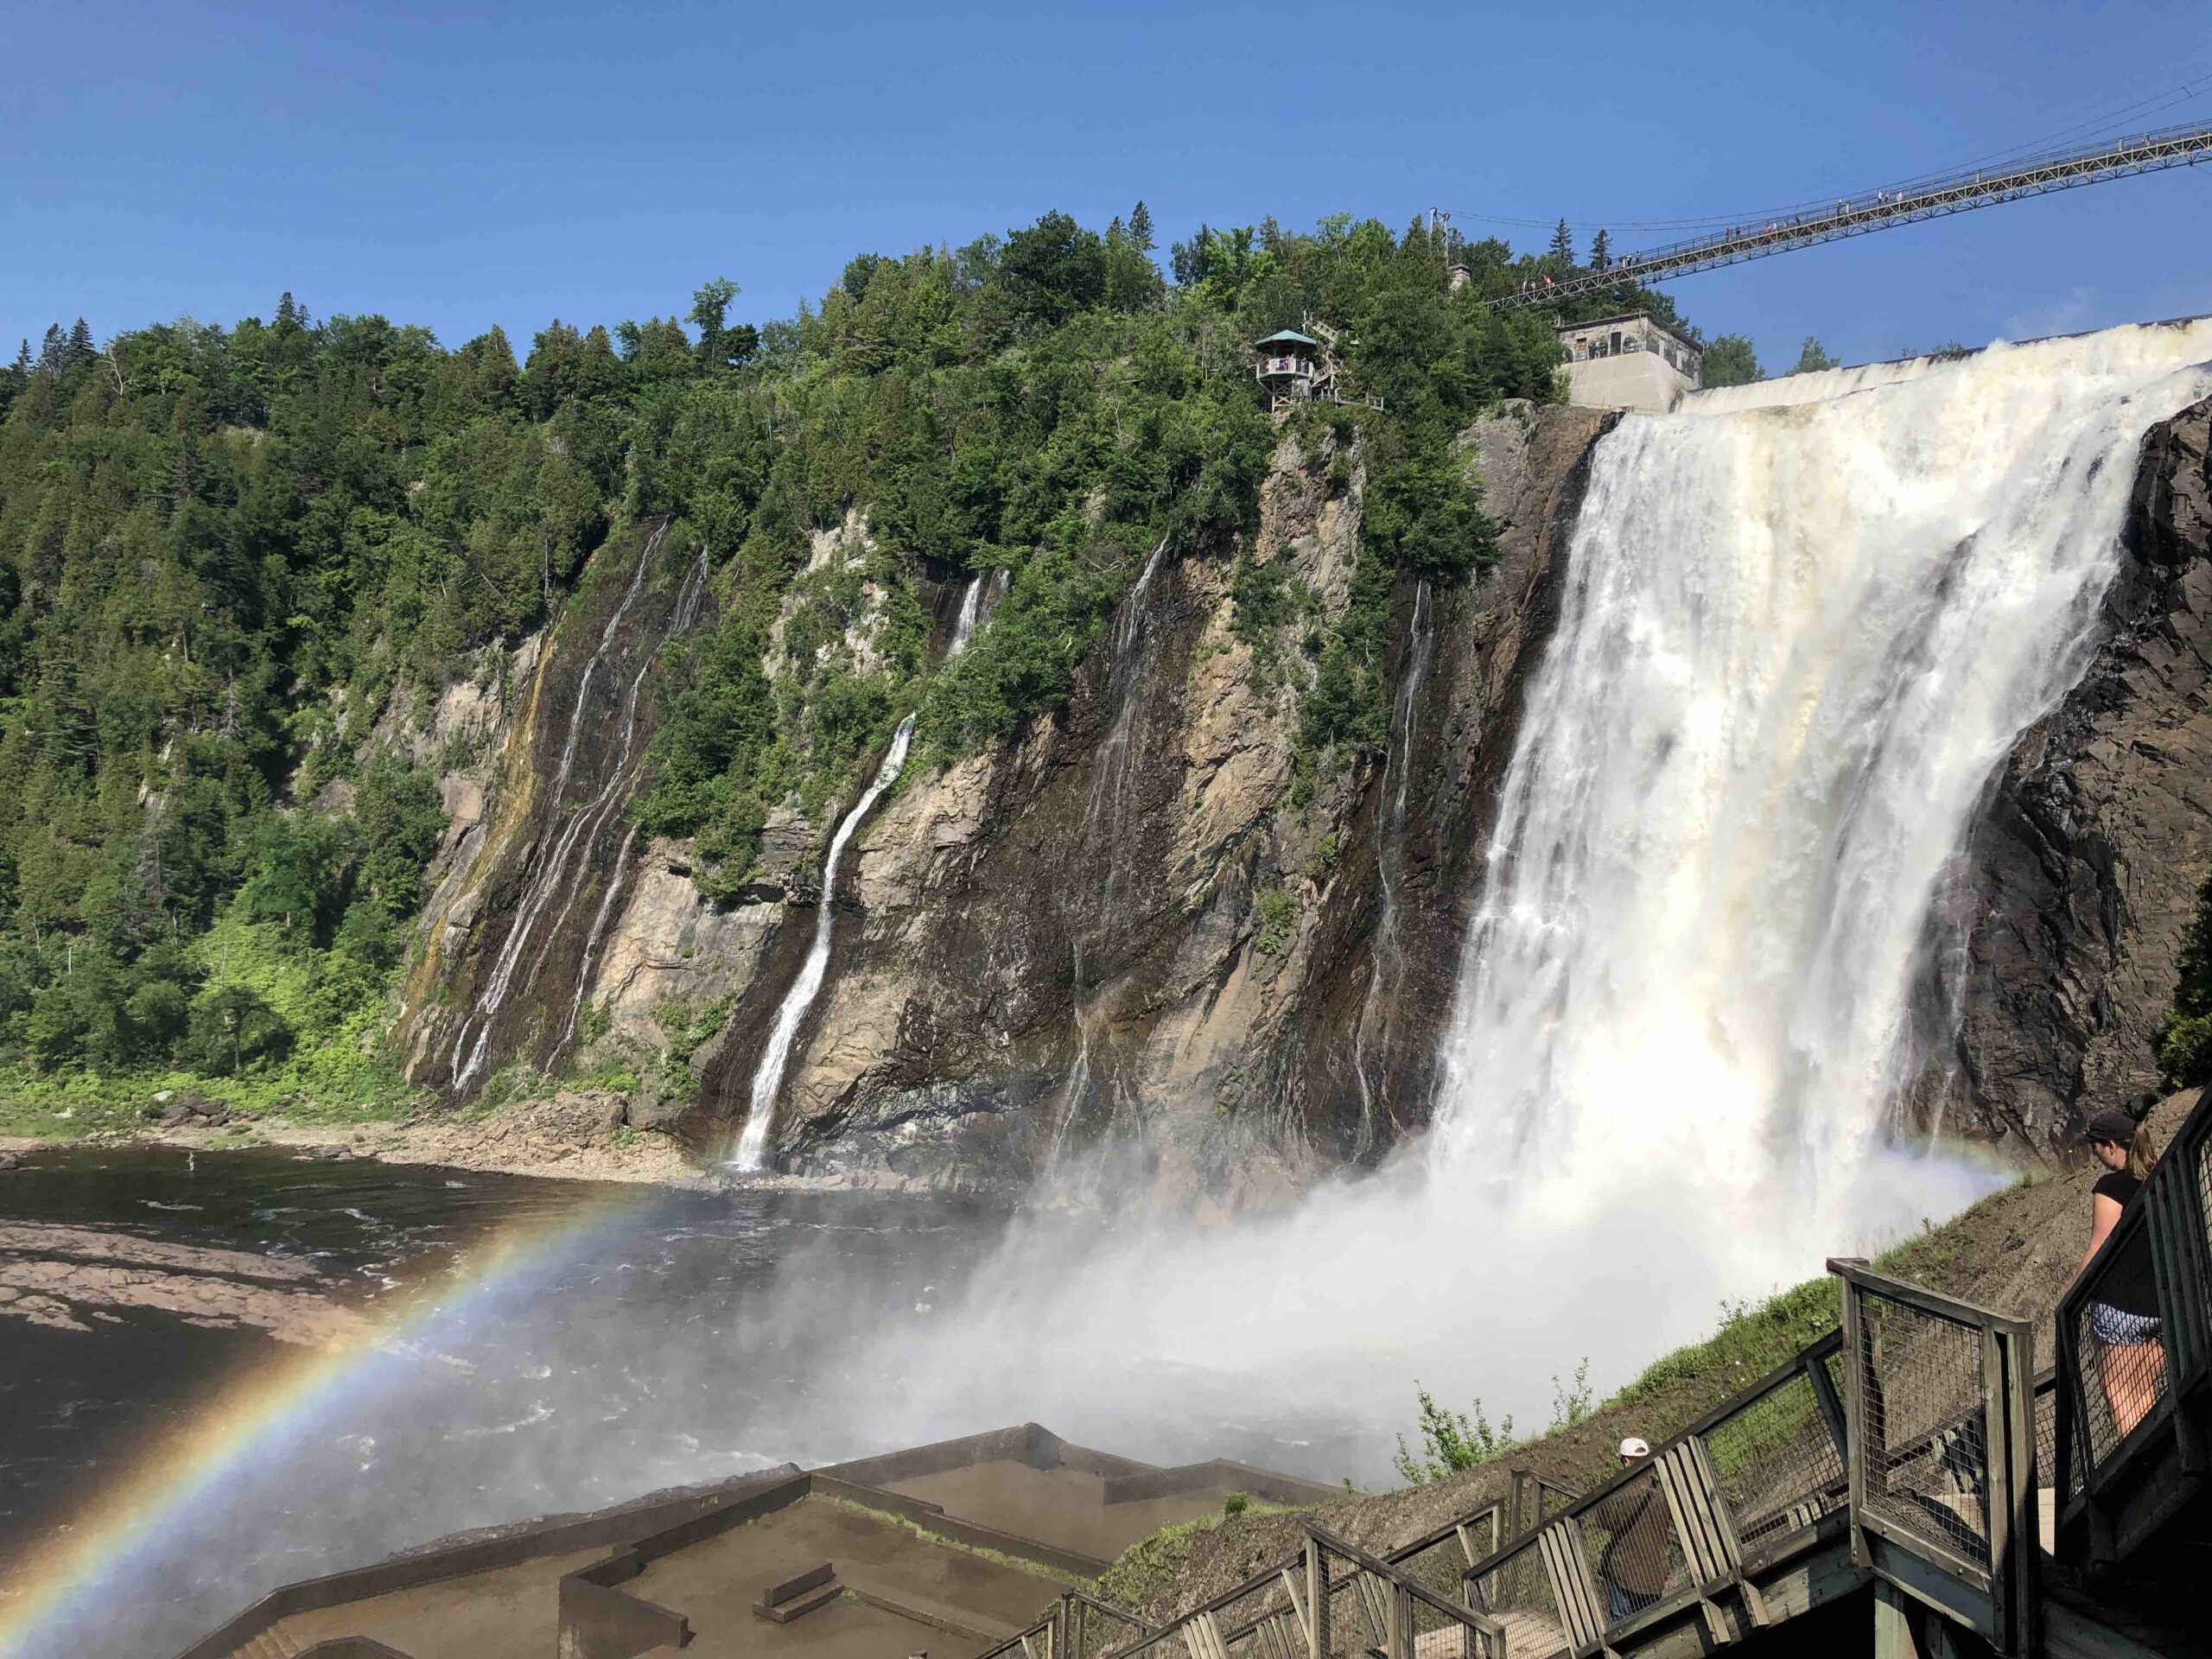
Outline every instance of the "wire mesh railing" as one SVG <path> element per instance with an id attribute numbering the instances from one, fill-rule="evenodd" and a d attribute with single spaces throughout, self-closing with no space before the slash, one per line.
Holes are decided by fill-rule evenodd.
<path id="1" fill-rule="evenodd" d="M 1148 1627 L 1129 1611 L 1086 1592 L 1072 1589 L 1063 1593 L 1033 1624 L 985 1651 L 978 1659 L 1097 1659 L 1130 1646 L 1148 1633 Z"/>
<path id="2" fill-rule="evenodd" d="M 1732 1518 L 1740 1547 L 1748 1557 L 1816 1523 L 1822 1516 L 1844 1508 L 1848 1497 L 1843 1450 L 1808 1366 L 1799 1368 L 1707 1431 L 1705 1440 L 1719 1492 Z M 1841 1396 L 1840 1356 L 1832 1351 L 1817 1362 L 1826 1383 L 1825 1398 L 1831 1405 Z"/>
<path id="3" fill-rule="evenodd" d="M 1861 1261 L 1831 1261 L 1843 1287 L 1843 1359 L 1848 1424 L 1847 1465 L 1855 1546 L 1881 1574 L 1924 1597 L 1932 1577 L 1947 1586 L 1952 1614 L 2004 1652 L 2023 1650 L 2037 1619 L 2039 1548 L 2031 1333 L 2025 1322 L 1874 1273 Z"/>
<path id="4" fill-rule="evenodd" d="M 1402 1567 L 1362 1551 L 1308 1520 L 1305 1522 L 1302 1554 L 1253 1578 L 1118 1650 L 1121 1659 L 1507 1659 L 1503 1636 L 1497 1624 L 1454 1596 L 1440 1593 Z"/>
<path id="5" fill-rule="evenodd" d="M 1980 1327 L 1876 1294 L 1863 1297 L 1859 1354 L 1865 1380 L 1859 1395 L 1866 1472 L 1865 1510 L 1943 1547 L 1984 1571 L 1990 1567 L 1990 1452 L 1986 1434 Z"/>
<path id="6" fill-rule="evenodd" d="M 1745 1574 L 1779 1563 L 1829 1533 L 1828 1518 L 1843 1510 L 1847 1493 L 1837 1335 L 1823 1339 L 1601 1487 L 1473 1566 L 1466 1573 L 1468 1603 L 1497 1623 L 1512 1659 L 1532 1659 L 1618 1644 L 1638 1632 L 1687 1618 L 1704 1618 L 1712 1641 L 1726 1641 L 1765 1617 Z M 1724 1630 L 1716 1598 L 1734 1591 L 1745 1613 L 1736 1630 Z"/>

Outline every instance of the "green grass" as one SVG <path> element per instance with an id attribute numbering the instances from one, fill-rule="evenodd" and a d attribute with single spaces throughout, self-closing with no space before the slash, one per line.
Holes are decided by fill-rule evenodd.
<path id="1" fill-rule="evenodd" d="M 1214 1514 L 1164 1528 L 1126 1549 L 1098 1580 L 1097 1592 L 1103 1598 L 1126 1608 L 1141 1609 L 1174 1581 L 1197 1539 L 1233 1517 Z M 1289 1506 L 1249 1502 L 1236 1519 L 1291 1512 Z"/>
<path id="2" fill-rule="evenodd" d="M 932 1530 L 901 1515 L 872 1507 L 851 1499 L 816 1492 L 806 1500 L 831 1504 L 872 1519 L 904 1528 L 921 1539 L 1003 1567 L 1048 1579 L 1055 1582 L 1087 1590 L 1095 1588 L 1090 1580 L 1027 1558 L 1018 1557 L 988 1547 L 969 1543 Z"/>

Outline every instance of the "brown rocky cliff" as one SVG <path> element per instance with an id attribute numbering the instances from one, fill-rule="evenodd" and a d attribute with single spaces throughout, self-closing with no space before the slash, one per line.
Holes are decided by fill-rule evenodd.
<path id="1" fill-rule="evenodd" d="M 772 1137 L 786 1168 L 940 1186 L 1022 1185 L 1046 1170 L 1244 1205 L 1286 1196 L 1330 1167 L 1375 1155 L 1427 1114 L 1428 1060 L 1448 1007 L 1468 883 L 1507 756 L 1521 678 L 1541 646 L 1590 447 L 1612 418 L 1588 410 L 1510 409 L 1466 435 L 1500 531 L 1498 562 L 1466 585 L 1440 589 L 1402 578 L 1393 600 L 1391 755 L 1302 784 L 1295 773 L 1297 694 L 1233 629 L 1235 563 L 1227 555 L 1166 561 L 1107 634 L 1063 712 L 935 777 L 918 774 L 856 834 L 841 876 L 831 970 L 795 1046 Z M 728 1016 L 691 1058 L 692 1097 L 641 1110 L 710 1150 L 735 1133 L 777 1004 L 799 969 L 815 913 L 773 885 L 726 912 L 700 906 L 681 874 L 682 849 L 658 847 L 644 861 L 606 944 L 592 999 L 639 1039 L 710 1002 Z M 1286 442 L 1265 485 L 1253 562 L 1280 561 L 1328 613 L 1347 602 L 1358 533 L 1358 474 Z M 1068 1154 L 1103 1147 L 1122 1154 L 1109 1166 Z M 1298 653 L 1288 629 L 1276 660 Z"/>
<path id="2" fill-rule="evenodd" d="M 2145 441 L 2119 573 L 2104 600 L 2088 671 L 2060 707 L 2022 736 L 1995 779 L 1940 910 L 1921 1019 L 1935 1062 L 1923 1085 L 1922 1107 L 2027 1148 L 2049 1149 L 2097 1109 L 2134 1106 L 2158 1088 L 2155 1045 L 2175 988 L 2182 939 L 2212 858 L 2212 402 L 2204 403 L 2153 429 Z"/>

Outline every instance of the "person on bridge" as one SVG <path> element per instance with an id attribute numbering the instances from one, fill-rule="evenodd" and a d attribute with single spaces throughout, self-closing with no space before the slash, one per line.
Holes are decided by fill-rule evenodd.
<path id="1" fill-rule="evenodd" d="M 2147 1240 L 2139 1231 L 2101 1275 L 2099 1300 L 2088 1306 L 2089 1330 L 2096 1344 L 2100 1377 L 2117 1439 L 2123 1439 L 2152 1410 L 2164 1389 L 2166 1357 Z M 2127 1206 L 2144 1185 L 2157 1156 L 2150 1128 L 2114 1109 L 2093 1116 L 2087 1132 L 2090 1151 L 2106 1168 L 2092 1187 L 2092 1237 L 2075 1277 L 2077 1281 L 2103 1251 Z"/>
<path id="2" fill-rule="evenodd" d="M 1609 1592 L 1609 1622 L 1617 1624 L 1656 1602 L 1665 1591 L 1669 1575 L 1668 1511 L 1656 1479 L 1647 1471 L 1645 1478 L 1630 1482 L 1595 1506 L 1590 1518 L 1610 1534 L 1599 1566 Z M 1624 1471 L 1649 1460 L 1651 1449 L 1643 1439 L 1632 1436 L 1621 1440 L 1618 1452 Z"/>

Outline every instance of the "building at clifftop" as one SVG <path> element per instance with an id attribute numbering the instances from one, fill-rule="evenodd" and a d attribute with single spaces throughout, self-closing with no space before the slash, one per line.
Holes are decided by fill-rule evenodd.
<path id="1" fill-rule="evenodd" d="M 1702 351 L 1694 342 L 1645 313 L 1637 312 L 1557 327 L 1557 336 L 1567 358 L 1570 403 L 1578 406 L 1662 411 L 1671 409 L 1683 393 L 1701 387 Z"/>

